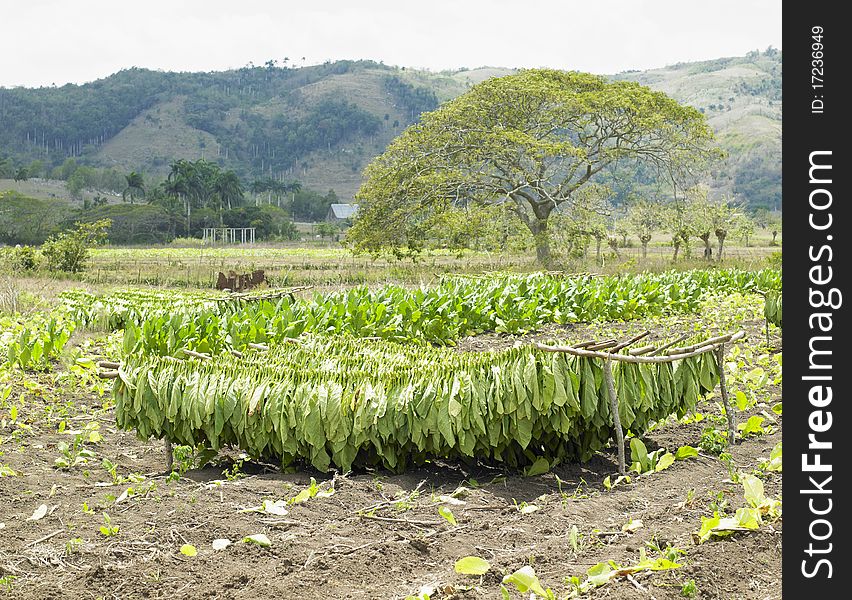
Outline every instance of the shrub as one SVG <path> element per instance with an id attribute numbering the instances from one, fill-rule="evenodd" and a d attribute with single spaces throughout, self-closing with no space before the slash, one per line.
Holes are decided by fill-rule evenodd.
<path id="1" fill-rule="evenodd" d="M 42 251 L 48 270 L 76 273 L 84 270 L 90 247 L 106 240 L 107 232 L 112 223 L 108 218 L 90 223 L 76 223 L 76 230 L 63 232 L 48 239 L 42 246 Z"/>
<path id="2" fill-rule="evenodd" d="M 19 271 L 27 272 L 35 270 L 38 265 L 38 257 L 35 248 L 26 245 L 24 246 L 17 246 L 11 249 L 9 253 L 9 261 L 12 267 L 15 271 Z"/>

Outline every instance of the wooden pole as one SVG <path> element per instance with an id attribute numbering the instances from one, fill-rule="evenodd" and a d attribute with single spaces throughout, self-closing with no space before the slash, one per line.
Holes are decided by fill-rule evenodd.
<path id="1" fill-rule="evenodd" d="M 717 364 L 719 370 L 720 384 L 720 392 L 728 423 L 728 432 L 729 444 L 733 445 L 735 441 L 735 434 L 736 430 L 733 412 L 728 399 L 728 394 L 726 384 L 724 356 L 725 356 L 725 344 L 721 343 L 715 351 Z"/>
<path id="2" fill-rule="evenodd" d="M 645 330 L 645 331 L 623 342 L 616 345 L 609 350 L 612 353 L 614 353 L 628 346 L 629 346 L 650 334 L 651 333 L 649 330 Z"/>
<path id="3" fill-rule="evenodd" d="M 625 456 L 624 437 L 621 424 L 617 398 L 611 366 L 611 359 L 603 360 L 603 368 L 604 378 L 609 397 L 618 452 L 619 475 L 625 475 L 626 471 Z"/>
<path id="4" fill-rule="evenodd" d="M 168 473 L 172 472 L 174 460 L 172 444 L 169 440 L 165 440 L 166 464 Z"/>
<path id="5" fill-rule="evenodd" d="M 549 352 L 563 352 L 579 356 L 583 356 L 634 363 L 663 363 L 672 362 L 716 350 L 720 344 L 738 340 L 745 336 L 745 332 L 741 331 L 729 336 L 725 336 L 723 342 L 717 338 L 703 342 L 704 345 L 696 345 L 694 350 L 680 354 L 671 354 L 663 356 L 635 356 L 620 354 L 615 354 L 579 349 L 573 347 L 551 346 L 536 342 L 532 344 L 537 348 Z"/>

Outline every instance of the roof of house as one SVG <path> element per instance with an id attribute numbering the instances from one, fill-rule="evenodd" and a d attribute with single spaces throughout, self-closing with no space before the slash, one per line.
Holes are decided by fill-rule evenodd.
<path id="1" fill-rule="evenodd" d="M 330 205 L 330 210 L 333 217 L 339 219 L 346 219 L 355 215 L 358 209 L 358 204 L 335 203 Z"/>

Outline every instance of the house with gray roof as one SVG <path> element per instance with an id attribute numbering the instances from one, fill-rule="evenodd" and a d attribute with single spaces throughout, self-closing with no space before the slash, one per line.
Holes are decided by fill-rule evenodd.
<path id="1" fill-rule="evenodd" d="M 327 214 L 326 221 L 335 224 L 339 224 L 351 219 L 357 214 L 359 204 L 335 203 L 330 205 L 329 210 Z"/>

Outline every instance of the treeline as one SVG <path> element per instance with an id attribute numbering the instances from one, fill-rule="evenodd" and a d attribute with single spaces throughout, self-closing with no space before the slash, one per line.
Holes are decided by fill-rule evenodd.
<path id="1" fill-rule="evenodd" d="M 255 227 L 257 240 L 286 240 L 300 237 L 293 221 L 320 221 L 325 218 L 332 203 L 339 202 L 333 189 L 324 194 L 301 186 L 298 181 L 282 181 L 271 178 L 256 179 L 247 186 L 233 170 L 223 169 L 218 164 L 201 159 L 196 161 L 179 160 L 172 163 L 168 177 L 159 181 L 147 181 L 142 173 L 134 172 L 120 175 L 120 181 L 113 182 L 113 189 L 120 192 L 122 204 L 99 194 L 83 198 L 82 206 L 62 201 L 30 198 L 13 191 L 0 195 L 0 244 L 37 245 L 76 222 L 92 222 L 109 219 L 111 223 L 107 233 L 112 244 L 166 243 L 177 237 L 201 237 L 204 229 L 210 227 Z M 100 181 L 112 175 L 112 171 L 76 165 L 74 159 L 67 159 L 57 175 L 64 177 L 69 191 L 76 180 Z"/>

